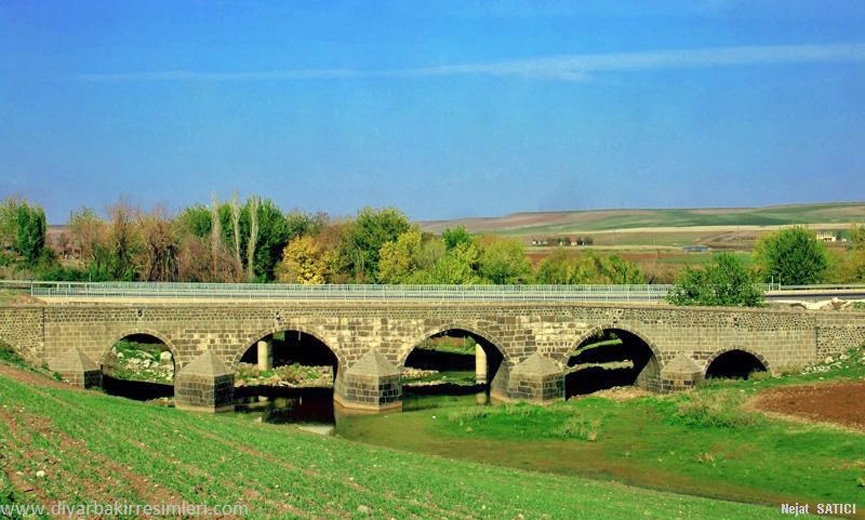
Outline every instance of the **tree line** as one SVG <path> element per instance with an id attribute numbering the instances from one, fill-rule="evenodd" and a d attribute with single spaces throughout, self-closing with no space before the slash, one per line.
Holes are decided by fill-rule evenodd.
<path id="1" fill-rule="evenodd" d="M 39 206 L 19 198 L 9 198 L 0 205 L 0 274 L 8 278 L 83 281 L 277 282 L 303 284 L 348 283 L 402 284 L 644 284 L 648 278 L 635 263 L 613 254 L 557 249 L 532 266 L 522 240 L 491 235 L 474 235 L 462 227 L 447 229 L 438 236 L 425 232 L 396 208 L 363 208 L 350 218 L 335 219 L 324 213 L 285 212 L 267 198 L 252 196 L 243 201 L 236 195 L 222 202 L 214 195 L 209 204 L 196 204 L 173 214 L 159 207 L 147 211 L 121 200 L 108 207 L 104 218 L 88 207 L 72 213 L 65 233 L 49 244 L 45 211 Z M 788 285 L 865 282 L 865 228 L 853 227 L 847 252 L 832 252 L 805 227 L 791 227 L 765 236 L 757 242 L 749 267 L 737 256 L 727 253 L 715 254 L 703 267 L 683 269 L 668 300 L 682 305 L 761 305 L 762 293 L 754 287 L 757 282 L 774 282 Z"/>
<path id="2" fill-rule="evenodd" d="M 758 306 L 763 304 L 763 293 L 756 285 L 762 282 L 789 285 L 809 285 L 823 283 L 865 283 L 865 227 L 855 226 L 851 229 L 848 249 L 844 252 L 830 252 L 823 242 L 819 241 L 811 230 L 800 226 L 796 226 L 765 235 L 758 241 L 752 253 L 753 266 L 749 268 L 737 257 L 729 253 L 714 254 L 711 261 L 699 268 L 686 267 L 678 276 L 675 284 L 667 298 L 669 302 L 677 305 Z"/>
<path id="3" fill-rule="evenodd" d="M 4 246 L 0 258 L 6 277 L 29 277 L 48 280 L 93 281 L 279 282 L 303 284 L 344 283 L 402 284 L 510 284 L 645 283 L 645 277 L 635 264 L 615 255 L 579 254 L 559 250 L 533 268 L 521 240 L 487 235 L 473 235 L 462 227 L 446 230 L 439 236 L 424 232 L 404 214 L 395 208 L 363 208 L 353 218 L 334 219 L 324 213 L 284 212 L 271 200 L 255 196 L 241 201 L 237 195 L 223 202 L 214 195 L 210 203 L 190 206 L 173 215 L 161 208 L 145 211 L 122 200 L 108 207 L 105 219 L 90 208 L 83 208 L 71 214 L 67 229 L 55 243 L 49 243 L 44 210 L 19 198 L 6 199 L 0 210 L 0 242 Z"/>

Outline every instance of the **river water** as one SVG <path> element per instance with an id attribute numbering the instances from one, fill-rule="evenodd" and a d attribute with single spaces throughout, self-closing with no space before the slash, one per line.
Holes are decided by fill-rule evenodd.
<path id="1" fill-rule="evenodd" d="M 356 417 L 364 417 L 368 420 L 371 414 L 346 410 L 333 402 L 333 388 L 244 387 L 236 389 L 235 414 L 249 416 L 256 421 L 265 423 L 293 425 L 303 430 L 326 435 L 348 431 L 345 427 Z M 483 386 L 433 385 L 435 386 L 404 387 L 403 412 L 463 406 L 486 406 L 490 401 Z"/>

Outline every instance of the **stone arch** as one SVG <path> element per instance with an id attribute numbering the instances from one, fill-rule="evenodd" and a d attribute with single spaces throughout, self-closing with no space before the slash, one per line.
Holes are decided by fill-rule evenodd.
<path id="1" fill-rule="evenodd" d="M 725 348 L 715 351 L 706 361 L 703 367 L 702 366 L 704 376 L 708 374 L 709 367 L 720 357 L 731 352 L 739 352 L 747 354 L 751 356 L 762 365 L 766 371 L 771 372 L 771 366 L 764 356 L 760 353 L 752 349 L 741 347 L 733 347 L 731 348 Z"/>
<path id="2" fill-rule="evenodd" d="M 333 354 L 337 360 L 340 369 L 345 366 L 345 360 L 339 349 L 334 347 L 335 342 L 327 341 L 321 332 L 297 323 L 289 322 L 272 326 L 247 336 L 241 343 L 230 360 L 229 367 L 233 369 L 237 367 L 238 364 L 246 352 L 250 348 L 258 341 L 270 335 L 281 332 L 292 331 L 297 331 L 312 337 L 327 347 Z"/>
<path id="3" fill-rule="evenodd" d="M 633 335 L 640 339 L 649 348 L 660 367 L 663 367 L 664 363 L 661 351 L 654 342 L 643 333 L 631 327 L 619 324 L 611 323 L 606 323 L 594 326 L 579 336 L 575 341 L 570 343 L 567 348 L 560 355 L 557 360 L 562 365 L 566 367 L 571 356 L 570 353 L 578 346 L 598 333 L 607 330 L 620 330 Z"/>
<path id="4" fill-rule="evenodd" d="M 398 352 L 398 356 L 396 365 L 401 368 L 404 367 L 406 361 L 413 350 L 422 342 L 438 334 L 452 330 L 458 330 L 467 332 L 482 339 L 491 345 L 499 352 L 506 363 L 511 364 L 511 357 L 507 351 L 501 346 L 501 342 L 493 335 L 475 326 L 464 323 L 447 323 L 447 324 L 426 329 L 424 333 L 413 337 L 413 339 L 401 346 Z"/>
<path id="5" fill-rule="evenodd" d="M 136 327 L 131 329 L 126 330 L 122 333 L 113 335 L 108 343 L 106 347 L 102 348 L 99 352 L 97 362 L 102 365 L 104 360 L 116 343 L 127 337 L 137 335 L 146 335 L 151 336 L 161 341 L 168 349 L 171 352 L 175 366 L 175 376 L 179 369 L 180 360 L 178 351 L 171 340 L 164 334 L 158 331 L 152 329 L 141 327 Z"/>
<path id="6" fill-rule="evenodd" d="M 576 366 L 581 358 L 584 363 L 594 363 L 617 362 L 627 360 L 631 362 L 631 368 L 623 367 L 612 371 L 591 365 L 573 373 L 568 367 L 565 372 L 564 384 L 565 398 L 593 392 L 611 387 L 632 385 L 650 391 L 660 391 L 661 373 L 664 365 L 661 352 L 657 345 L 642 332 L 626 325 L 615 323 L 603 323 L 592 327 L 579 336 L 560 356 L 560 364 L 566 367 Z M 595 335 L 604 331 L 625 333 L 620 335 L 624 344 L 583 351 L 574 356 L 575 349 L 588 341 Z M 627 348 L 628 338 L 642 344 L 635 349 Z"/>

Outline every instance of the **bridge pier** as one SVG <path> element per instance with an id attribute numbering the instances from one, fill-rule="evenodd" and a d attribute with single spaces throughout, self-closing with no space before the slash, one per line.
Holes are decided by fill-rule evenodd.
<path id="1" fill-rule="evenodd" d="M 507 376 L 507 399 L 514 401 L 523 401 L 540 404 L 546 404 L 564 399 L 565 395 L 564 388 L 564 370 L 554 361 L 538 352 L 535 352 L 525 360 L 514 367 Z"/>
<path id="2" fill-rule="evenodd" d="M 475 358 L 476 384 L 486 384 L 487 380 L 488 362 L 486 353 L 481 345 L 477 344 L 475 348 Z"/>
<path id="3" fill-rule="evenodd" d="M 177 409 L 211 412 L 233 411 L 234 385 L 234 372 L 227 367 L 213 352 L 208 350 L 197 357 L 180 371 L 175 378 L 175 405 Z"/>
<path id="4" fill-rule="evenodd" d="M 257 363 L 259 371 L 268 371 L 272 369 L 273 363 L 273 339 L 267 339 L 265 340 L 261 340 L 257 342 Z"/>
<path id="5" fill-rule="evenodd" d="M 85 388 L 101 388 L 103 375 L 102 367 L 85 354 L 75 347 L 66 351 L 62 354 L 49 362 L 49 369 L 59 374 L 63 380 L 74 386 Z"/>
<path id="6" fill-rule="evenodd" d="M 665 365 L 660 371 L 660 391 L 666 393 L 690 389 L 694 387 L 698 382 L 704 378 L 704 374 L 702 368 L 691 358 L 685 354 L 681 353 L 670 362 Z"/>
<path id="7" fill-rule="evenodd" d="M 402 409 L 401 371 L 376 349 L 369 351 L 356 363 L 344 371 L 339 370 L 334 390 L 334 401 L 343 407 L 348 409 L 377 412 L 389 411 Z"/>

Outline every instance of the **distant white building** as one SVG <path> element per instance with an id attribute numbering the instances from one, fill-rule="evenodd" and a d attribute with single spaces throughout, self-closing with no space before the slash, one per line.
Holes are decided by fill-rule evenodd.
<path id="1" fill-rule="evenodd" d="M 834 242 L 838 241 L 838 237 L 834 232 L 821 231 L 816 234 L 817 240 L 823 242 Z"/>

